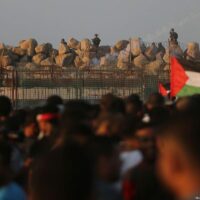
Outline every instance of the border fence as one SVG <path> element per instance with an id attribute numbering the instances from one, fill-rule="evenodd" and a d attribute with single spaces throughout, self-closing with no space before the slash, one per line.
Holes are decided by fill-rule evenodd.
<path id="1" fill-rule="evenodd" d="M 158 83 L 161 82 L 166 85 L 169 81 L 169 72 L 162 71 L 155 75 L 139 70 L 88 70 L 66 69 L 54 69 L 50 70 L 2 70 L 0 74 L 0 95 L 6 95 L 11 99 L 15 108 L 19 108 L 23 106 L 34 106 L 42 104 L 51 95 L 60 95 L 64 100 L 79 99 L 87 100 L 91 102 L 98 102 L 103 94 L 112 93 L 123 98 L 135 93 L 139 94 L 144 101 L 150 93 L 158 91 Z"/>

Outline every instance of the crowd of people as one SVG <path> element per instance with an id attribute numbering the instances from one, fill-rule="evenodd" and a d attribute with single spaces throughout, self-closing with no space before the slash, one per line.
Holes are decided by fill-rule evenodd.
<path id="1" fill-rule="evenodd" d="M 190 200 L 200 198 L 200 95 L 181 98 L 169 104 L 159 93 L 149 95 L 147 102 L 143 102 L 138 95 L 134 94 L 124 99 L 108 94 L 102 97 L 99 104 L 91 104 L 82 100 L 70 100 L 65 102 L 58 96 L 50 96 L 44 105 L 36 108 L 13 109 L 10 99 L 4 96 L 0 96 L 0 200 L 129 200 Z"/>

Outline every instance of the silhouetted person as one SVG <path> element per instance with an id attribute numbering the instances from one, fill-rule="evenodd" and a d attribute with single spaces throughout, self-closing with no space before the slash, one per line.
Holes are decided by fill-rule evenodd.
<path id="1" fill-rule="evenodd" d="M 178 35 L 173 28 L 172 28 L 170 32 L 170 42 L 175 43 L 173 44 L 178 44 Z"/>
<path id="2" fill-rule="evenodd" d="M 98 34 L 95 34 L 95 36 L 92 40 L 93 44 L 96 48 L 98 48 L 101 42 L 101 40 L 98 36 Z"/>
<path id="3" fill-rule="evenodd" d="M 90 160 L 87 155 L 85 148 L 74 142 L 69 141 L 61 148 L 56 149 L 52 151 L 38 161 L 34 166 L 32 174 L 31 183 L 31 200 L 63 200 L 65 199 L 70 200 L 88 200 L 92 199 L 91 194 L 93 179 L 93 173 L 92 166 Z"/>

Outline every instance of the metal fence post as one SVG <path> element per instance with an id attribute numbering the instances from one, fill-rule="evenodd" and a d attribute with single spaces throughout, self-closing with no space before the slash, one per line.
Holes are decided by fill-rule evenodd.
<path id="1" fill-rule="evenodd" d="M 16 109 L 18 105 L 18 72 L 19 71 L 15 70 L 15 105 Z"/>
<path id="2" fill-rule="evenodd" d="M 12 70 L 12 86 L 11 99 L 11 100 L 13 104 L 14 109 L 15 107 L 15 100 L 14 98 L 15 94 L 14 96 L 15 92 L 15 72 L 14 71 L 16 70 Z"/>
<path id="3" fill-rule="evenodd" d="M 80 81 L 79 78 L 78 74 L 78 70 L 76 68 L 76 84 L 75 88 L 76 92 L 76 99 L 78 99 L 78 95 L 79 96 L 78 94 L 79 82 Z"/>

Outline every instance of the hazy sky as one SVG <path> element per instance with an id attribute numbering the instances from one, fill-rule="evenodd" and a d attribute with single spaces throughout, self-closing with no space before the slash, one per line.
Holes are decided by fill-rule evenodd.
<path id="1" fill-rule="evenodd" d="M 131 36 L 135 37 L 140 36 L 146 41 L 166 41 L 168 37 L 169 28 L 173 27 L 179 32 L 180 40 L 185 43 L 189 41 L 196 41 L 200 42 L 200 0 L 0 0 L 0 41 L 10 44 L 16 45 L 19 40 L 32 37 L 37 39 L 40 42 L 51 42 L 56 46 L 61 38 L 67 38 L 72 36 L 78 39 L 88 38 L 92 38 L 94 33 L 99 33 L 102 39 L 104 44 L 112 44 L 119 39 L 127 39 Z"/>

